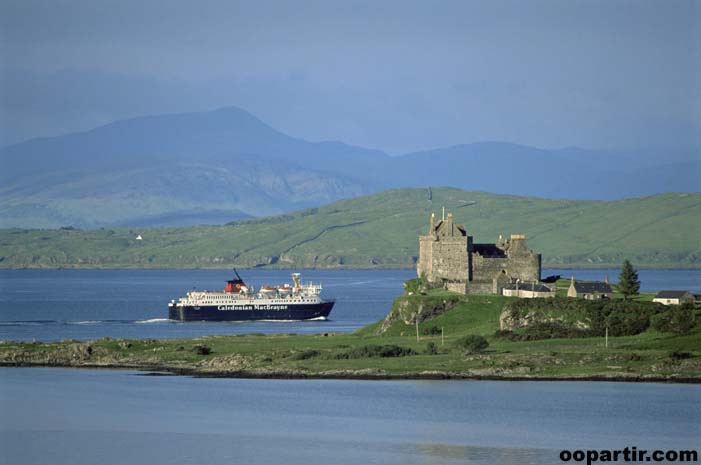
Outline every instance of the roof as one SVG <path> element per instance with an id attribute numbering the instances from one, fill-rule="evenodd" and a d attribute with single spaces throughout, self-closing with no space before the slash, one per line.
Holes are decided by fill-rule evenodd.
<path id="1" fill-rule="evenodd" d="M 519 290 L 539 292 L 554 292 L 550 288 L 540 283 L 515 283 L 504 286 L 504 289 L 511 290 Z"/>
<path id="2" fill-rule="evenodd" d="M 574 287 L 577 293 L 612 293 L 612 289 L 608 283 L 602 282 L 574 282 Z"/>
<path id="3" fill-rule="evenodd" d="M 451 219 L 438 221 L 434 226 L 433 232 L 440 235 L 443 233 L 442 235 L 457 236 L 466 236 L 467 234 L 466 230 L 464 225 L 458 224 L 453 223 L 452 218 Z"/>
<path id="4" fill-rule="evenodd" d="M 691 295 L 688 291 L 684 290 L 661 290 L 663 291 L 659 291 L 656 295 L 656 298 L 674 299 L 683 297 L 688 294 Z"/>

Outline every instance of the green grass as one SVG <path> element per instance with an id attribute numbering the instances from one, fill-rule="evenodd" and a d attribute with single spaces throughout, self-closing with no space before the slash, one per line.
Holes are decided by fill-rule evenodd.
<path id="1" fill-rule="evenodd" d="M 543 254 L 543 265 L 549 267 L 618 267 L 624 258 L 630 259 L 636 267 L 664 267 L 692 268 L 701 266 L 701 194 L 666 194 L 616 201 L 586 201 L 552 200 L 473 192 L 449 188 L 434 188 L 431 201 L 425 189 L 398 189 L 333 203 L 316 209 L 216 226 L 162 229 L 38 230 L 0 230 L 0 267 L 179 268 L 215 268 L 268 266 L 291 268 L 309 267 L 350 268 L 385 267 L 413 267 L 418 253 L 418 235 L 426 232 L 430 211 L 440 212 L 442 206 L 453 212 L 457 222 L 463 223 L 476 242 L 494 242 L 500 234 L 527 233 L 530 248 Z M 142 242 L 135 239 L 137 234 L 144 236 Z"/>

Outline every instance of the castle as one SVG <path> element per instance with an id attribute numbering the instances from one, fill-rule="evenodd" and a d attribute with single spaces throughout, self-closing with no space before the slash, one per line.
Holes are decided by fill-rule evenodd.
<path id="1" fill-rule="evenodd" d="M 536 283 L 540 281 L 541 265 L 541 256 L 528 249 L 525 236 L 513 234 L 507 241 L 500 236 L 496 244 L 479 244 L 473 242 L 473 237 L 468 235 L 465 227 L 454 223 L 452 213 L 448 213 L 447 217 L 437 222 L 434 213 L 430 218 L 428 234 L 419 237 L 419 259 L 417 265 L 417 273 L 432 285 L 465 294 L 501 294 L 504 286 L 515 282 L 526 283 Z"/>

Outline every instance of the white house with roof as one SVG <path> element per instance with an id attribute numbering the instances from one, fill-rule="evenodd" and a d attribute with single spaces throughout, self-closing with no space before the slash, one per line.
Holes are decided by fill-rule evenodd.
<path id="1" fill-rule="evenodd" d="M 502 295 L 523 298 L 553 298 L 556 294 L 555 290 L 541 283 L 535 282 L 522 283 L 519 282 L 505 285 L 502 290 Z"/>
<path id="2" fill-rule="evenodd" d="M 665 305 L 679 305 L 685 303 L 689 303 L 693 304 L 695 300 L 694 295 L 689 292 L 685 290 L 662 290 L 657 293 L 653 301 Z"/>

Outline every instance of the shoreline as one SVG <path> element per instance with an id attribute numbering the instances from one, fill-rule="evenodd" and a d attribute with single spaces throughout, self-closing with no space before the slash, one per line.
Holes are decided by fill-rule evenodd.
<path id="1" fill-rule="evenodd" d="M 701 377 L 677 376 L 651 376 L 634 374 L 630 376 L 612 375 L 552 376 L 515 375 L 484 375 L 456 372 L 443 372 L 439 371 L 423 372 L 388 373 L 373 369 L 359 370 L 343 370 L 331 372 L 310 373 L 282 370 L 275 370 L 262 372 L 249 370 L 231 371 L 220 371 L 198 370 L 193 368 L 173 367 L 158 365 L 83 364 L 77 365 L 64 364 L 16 363 L 0 361 L 0 368 L 54 368 L 84 370 L 123 370 L 138 371 L 140 376 L 185 376 L 195 378 L 294 380 L 347 380 L 370 381 L 414 380 L 447 381 L 497 381 L 520 382 L 527 381 L 550 382 L 612 382 L 680 384 L 701 384 Z"/>
<path id="2" fill-rule="evenodd" d="M 509 325 L 518 323 L 513 312 L 514 298 L 494 295 L 472 295 L 464 297 L 433 290 L 430 294 L 396 298 L 386 318 L 349 333 L 324 332 L 304 335 L 293 333 L 218 335 L 168 339 L 126 339 L 107 337 L 84 341 L 69 339 L 53 342 L 0 341 L 0 366 L 21 367 L 107 368 L 165 372 L 184 376 L 274 379 L 361 379 L 365 380 L 418 379 L 434 380 L 449 379 L 495 380 L 656 382 L 701 384 L 701 327 L 695 325 L 679 332 L 663 331 L 650 327 L 650 307 L 662 306 L 643 301 L 626 306 L 648 319 L 644 328 L 626 326 L 621 323 L 614 327 L 619 332 L 606 338 L 600 333 L 555 333 L 540 329 L 530 335 L 504 331 L 505 310 Z M 573 302 L 561 297 L 549 308 L 554 312 L 565 312 L 561 305 L 575 318 L 586 319 L 591 309 L 572 308 Z M 627 315 L 620 308 L 614 316 Z"/>
<path id="3" fill-rule="evenodd" d="M 229 270 L 233 268 L 241 270 L 267 270 L 340 271 L 351 271 L 356 270 L 360 271 L 403 270 L 416 270 L 416 265 L 407 266 L 401 265 L 379 265 L 371 267 L 363 266 L 334 266 L 320 267 L 258 266 L 241 266 L 232 264 L 218 266 L 206 267 L 186 267 L 174 266 L 170 267 L 158 266 L 151 267 L 137 266 L 104 266 L 68 265 L 53 267 L 39 265 L 35 266 L 8 267 L 0 266 L 0 271 L 45 270 L 61 270 L 65 271 L 76 270 L 82 270 L 131 271 L 135 270 L 164 271 L 180 270 L 187 271 L 210 270 Z M 550 265 L 544 264 L 541 269 L 554 270 L 620 270 L 620 264 L 608 264 L 599 266 L 577 265 L 566 266 L 562 265 Z M 672 266 L 658 265 L 636 265 L 636 270 L 688 271 L 701 270 L 701 266 L 691 266 L 685 267 L 677 265 Z"/>

